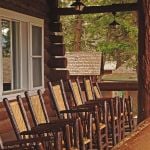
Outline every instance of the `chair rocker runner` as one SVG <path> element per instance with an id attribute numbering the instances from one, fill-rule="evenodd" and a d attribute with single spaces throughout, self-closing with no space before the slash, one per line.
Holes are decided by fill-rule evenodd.
<path id="1" fill-rule="evenodd" d="M 0 140 L 0 150 L 45 150 L 45 149 L 42 144 L 42 142 L 49 141 L 49 137 L 36 137 L 34 138 L 24 139 L 9 141 L 3 143 L 1 137 Z M 58 133 L 55 135 L 57 139 L 60 139 L 54 144 L 58 147 L 57 145 L 61 145 L 59 144 L 61 137 L 60 132 L 56 132 Z M 57 149 L 60 150 L 61 150 L 61 148 Z"/>

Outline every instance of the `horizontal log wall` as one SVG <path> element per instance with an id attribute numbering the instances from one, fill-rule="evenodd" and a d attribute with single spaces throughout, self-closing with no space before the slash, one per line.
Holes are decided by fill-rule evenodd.
<path id="1" fill-rule="evenodd" d="M 58 56 L 56 55 L 63 56 L 64 56 L 64 46 L 62 46 L 63 48 L 59 50 L 59 48 L 55 51 L 57 52 L 53 52 L 53 44 L 51 47 L 51 44 L 52 42 L 59 43 L 57 42 L 62 43 L 63 37 L 59 36 L 57 37 L 53 35 L 54 36 L 50 36 L 53 30 L 60 30 L 61 28 L 61 23 L 58 23 L 58 26 L 52 26 L 53 24 L 54 18 L 57 16 L 51 15 L 51 11 L 50 7 L 52 3 L 53 5 L 54 4 L 54 0 L 0 0 L 0 7 L 11 10 L 28 15 L 44 19 L 44 71 L 45 87 L 47 87 L 47 83 L 49 80 L 53 80 L 53 75 L 50 76 L 49 73 L 51 73 L 50 68 L 61 67 L 61 64 L 63 65 L 62 67 L 66 67 L 66 63 L 67 63 L 65 58 L 61 58 L 60 60 L 54 58 L 54 57 L 52 59 L 52 56 Z M 7 140 L 13 139 L 15 137 L 9 120 L 5 109 L 2 103 L 0 103 L 0 135 L 4 141 Z M 55 113 L 49 102 L 49 97 L 46 95 L 45 94 L 46 105 L 49 115 L 50 116 L 54 116 Z M 52 55 L 50 54 L 50 51 L 52 51 Z M 64 70 L 62 74 L 63 75 L 64 74 L 65 76 Z M 51 3 L 51 4 L 49 4 L 48 1 Z M 59 71 L 60 73 L 62 72 L 60 71 Z"/>

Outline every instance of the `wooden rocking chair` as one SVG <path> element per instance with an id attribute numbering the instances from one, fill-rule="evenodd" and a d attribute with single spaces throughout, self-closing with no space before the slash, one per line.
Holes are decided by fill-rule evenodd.
<path id="1" fill-rule="evenodd" d="M 13 100 L 15 101 L 8 101 L 8 99 L 6 98 L 4 98 L 3 101 L 5 107 L 8 114 L 8 116 L 10 120 L 16 136 L 18 144 L 21 143 L 25 144 L 25 142 L 28 143 L 32 143 L 31 142 L 35 143 L 35 139 L 33 138 L 37 138 L 37 142 L 41 139 L 42 141 L 38 143 L 41 145 L 41 143 L 45 150 L 46 149 L 44 144 L 42 143 L 49 143 L 51 141 L 51 137 L 49 136 L 44 136 L 43 138 L 44 133 L 46 132 L 39 128 L 31 128 L 29 121 L 26 114 L 25 109 L 21 100 L 19 98 L 19 101 Z M 56 146 L 54 143 L 54 149 L 58 144 L 60 145 L 57 140 L 61 138 L 56 137 L 58 131 L 53 127 L 55 126 L 51 126 L 50 130 L 53 131 L 57 131 L 55 133 L 54 140 L 56 144 L 57 142 Z M 46 141 L 42 140 L 42 138 L 44 139 L 45 137 Z M 18 97 L 20 97 L 19 95 Z M 25 141 L 23 140 L 25 139 Z M 22 147 L 22 144 L 21 145 Z"/>
<path id="2" fill-rule="evenodd" d="M 43 130 L 48 131 L 53 124 L 54 126 L 54 128 L 58 128 L 58 129 L 60 128 L 63 132 L 65 139 L 65 141 L 66 149 L 70 150 L 71 149 L 79 149 L 79 135 L 77 119 L 61 119 L 55 120 L 50 122 L 49 119 L 44 102 L 44 97 L 43 99 L 42 91 L 40 90 L 38 90 L 37 93 L 29 91 L 27 92 L 26 90 L 25 94 L 26 98 L 32 117 L 34 123 L 37 128 L 43 128 Z M 70 128 L 70 132 L 68 132 L 68 125 Z M 58 127 L 56 125 L 56 123 L 59 124 Z M 72 127 L 72 131 L 71 129 Z M 71 135 L 73 136 L 70 136 Z"/>
<path id="3" fill-rule="evenodd" d="M 107 120 L 106 115 L 107 117 L 107 105 L 105 101 L 97 103 L 86 103 L 86 102 L 83 97 L 82 94 L 81 88 L 78 80 L 74 81 L 69 80 L 68 82 L 69 84 L 70 90 L 72 94 L 73 100 L 77 108 L 86 108 L 95 107 L 94 120 L 96 121 L 93 124 L 93 132 L 95 135 L 96 139 L 94 139 L 94 141 L 97 140 L 96 147 L 96 148 L 101 149 L 108 149 L 108 135 Z M 105 106 L 102 109 L 101 105 Z M 98 105 L 99 107 L 96 106 Z"/>
<path id="4" fill-rule="evenodd" d="M 62 149 L 64 146 L 64 144 L 62 148 L 62 140 L 66 142 L 65 143 L 66 148 L 69 147 L 68 144 L 69 143 L 68 139 L 72 137 L 68 137 L 69 132 L 65 129 L 67 124 L 67 123 L 61 120 L 61 122 L 54 122 L 50 124 L 38 126 L 31 128 L 23 104 L 20 96 L 17 96 L 17 100 L 19 101 L 11 101 L 10 103 L 6 97 L 3 101 L 7 111 L 12 125 L 16 135 L 17 139 L 17 141 L 21 142 L 20 141 L 25 139 L 29 141 L 33 139 L 34 138 L 46 138 L 46 141 L 42 140 L 40 144 L 42 143 L 44 150 L 51 150 L 55 149 L 62 150 Z M 62 138 L 62 135 L 65 134 L 67 138 Z M 78 130 L 78 125 L 76 122 L 76 127 Z M 53 133 L 53 137 L 52 135 L 48 133 Z M 78 134 L 75 136 L 78 137 Z M 71 149 L 66 149 L 68 150 L 72 149 L 70 148 Z M 77 119 L 76 121 L 78 121 Z M 29 143 L 31 142 L 27 142 Z"/>
<path id="5" fill-rule="evenodd" d="M 132 101 L 132 97 L 130 96 L 128 96 L 128 98 L 123 97 L 119 97 L 119 101 L 118 105 L 119 104 L 118 108 L 119 114 L 118 112 L 120 131 L 120 140 L 124 138 L 125 134 L 126 131 L 127 133 L 132 131 L 135 127 L 133 116 L 133 110 Z M 103 99 L 103 97 L 101 93 L 101 91 L 97 82 L 93 86 L 96 99 Z"/>
<path id="6" fill-rule="evenodd" d="M 50 81 L 48 84 L 49 89 L 51 97 L 51 98 L 56 109 L 57 114 L 59 118 L 76 117 L 78 118 L 79 117 L 81 117 L 81 122 L 79 118 L 79 130 L 80 144 L 82 150 L 85 150 L 87 146 L 89 148 L 87 149 L 92 149 L 92 115 L 89 109 L 77 109 L 79 108 L 70 109 L 68 103 L 65 92 L 64 87 L 62 80 L 60 82 L 56 84 L 52 84 Z M 88 113 L 88 118 L 83 118 L 82 115 L 83 111 L 84 112 Z M 83 130 L 84 129 L 86 130 Z"/>
<path id="7" fill-rule="evenodd" d="M 113 98 L 109 98 L 108 96 L 108 98 L 102 97 L 102 95 L 97 82 L 96 82 L 94 86 L 90 77 L 88 78 L 84 78 L 85 96 L 86 94 L 87 101 L 91 103 L 97 101 L 106 101 L 107 103 L 108 113 L 107 117 L 108 123 L 109 132 L 111 136 L 112 140 L 112 145 L 114 145 L 121 140 L 120 131 L 125 129 L 122 129 L 120 128 L 125 126 L 121 126 L 119 123 L 123 122 L 120 120 L 119 119 L 123 119 L 121 117 L 119 118 L 118 113 L 119 106 L 120 106 L 118 102 L 118 98 L 117 97 Z"/>

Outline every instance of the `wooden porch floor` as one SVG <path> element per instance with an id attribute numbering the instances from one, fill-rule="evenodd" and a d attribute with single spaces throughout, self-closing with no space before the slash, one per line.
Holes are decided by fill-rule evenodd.
<path id="1" fill-rule="evenodd" d="M 139 124 L 136 129 L 121 142 L 112 149 L 115 150 L 150 150 L 150 118 L 148 118 L 148 119 Z"/>

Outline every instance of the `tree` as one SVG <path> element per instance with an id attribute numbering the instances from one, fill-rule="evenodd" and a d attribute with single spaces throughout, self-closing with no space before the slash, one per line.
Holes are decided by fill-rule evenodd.
<path id="1" fill-rule="evenodd" d="M 2 20 L 2 44 L 3 52 L 3 56 L 6 57 L 10 55 L 10 26 L 9 21 L 5 20 Z"/>
<path id="2" fill-rule="evenodd" d="M 128 60 L 130 60 L 129 62 L 129 66 L 136 67 L 138 46 L 138 36 L 137 19 L 136 12 L 117 12 L 116 15 L 116 21 L 121 25 L 116 29 L 114 30 L 110 29 L 109 25 L 113 20 L 113 15 L 110 13 L 91 14 L 81 15 L 77 18 L 82 18 L 82 30 L 80 29 L 81 33 L 80 37 L 82 38 L 77 42 L 80 42 L 81 50 L 84 51 L 99 51 L 103 52 L 106 56 L 107 59 L 117 60 L 119 65 L 120 64 Z M 74 43 L 75 35 L 73 31 L 77 24 L 75 26 L 75 16 L 63 16 L 61 22 L 62 20 L 63 27 L 64 37 L 66 45 L 66 50 L 70 51 L 74 50 Z M 95 0 L 91 1 L 92 0 L 81 0 L 87 5 L 108 5 L 114 3 L 118 3 L 123 2 L 123 0 L 122 1 L 118 0 L 98 0 L 100 1 Z M 125 3 L 126 2 L 134 2 L 134 0 L 124 0 Z"/>

